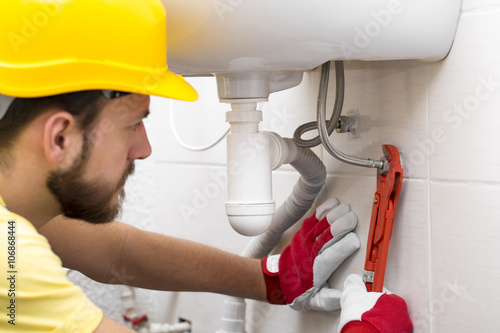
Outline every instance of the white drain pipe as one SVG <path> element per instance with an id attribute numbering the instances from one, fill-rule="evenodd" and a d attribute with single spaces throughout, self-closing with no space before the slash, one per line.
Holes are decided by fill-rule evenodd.
<path id="1" fill-rule="evenodd" d="M 228 199 L 226 203 L 226 212 L 231 226 L 239 233 L 246 236 L 255 236 L 261 234 L 270 226 L 275 210 L 275 203 L 272 198 L 270 140 L 269 132 L 259 132 L 259 123 L 262 119 L 262 112 L 256 109 L 258 99 L 231 100 L 232 111 L 226 112 L 226 120 L 231 126 L 231 133 L 227 137 Z"/>
<path id="2" fill-rule="evenodd" d="M 281 164 L 289 163 L 299 172 L 301 176 L 287 200 L 281 205 L 274 216 L 270 227 L 262 234 L 252 240 L 243 252 L 241 256 L 260 259 L 267 255 L 275 246 L 284 232 L 301 219 L 310 208 L 326 181 L 326 170 L 322 161 L 309 149 L 296 146 L 292 139 L 284 139 L 274 133 L 270 133 L 272 145 L 271 146 L 272 156 L 275 156 L 273 169 L 278 168 Z M 245 333 L 245 300 L 241 298 L 229 297 L 224 302 L 223 312 L 220 328 L 215 333 Z"/>

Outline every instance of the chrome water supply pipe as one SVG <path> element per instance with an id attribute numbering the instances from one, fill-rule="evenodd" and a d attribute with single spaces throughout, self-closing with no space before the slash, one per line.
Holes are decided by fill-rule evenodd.
<path id="1" fill-rule="evenodd" d="M 321 72 L 320 85 L 317 103 L 317 119 L 316 123 L 308 123 L 301 126 L 294 132 L 294 139 L 297 145 L 304 147 L 313 147 L 321 142 L 327 152 L 340 161 L 357 166 L 373 168 L 384 169 L 385 164 L 384 160 L 377 160 L 361 158 L 348 155 L 342 152 L 335 147 L 330 140 L 329 137 L 336 127 L 342 111 L 345 87 L 345 83 L 343 61 L 335 61 L 336 75 L 336 97 L 334 109 L 331 119 L 327 122 L 326 117 L 326 104 L 328 88 L 330 67 L 330 62 L 327 62 L 322 65 Z M 303 133 L 318 128 L 319 136 L 311 140 L 302 140 L 301 137 Z"/>

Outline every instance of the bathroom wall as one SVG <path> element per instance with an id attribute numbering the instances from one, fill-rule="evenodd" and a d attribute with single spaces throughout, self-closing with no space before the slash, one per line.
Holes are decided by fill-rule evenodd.
<path id="1" fill-rule="evenodd" d="M 464 0 L 455 42 L 447 59 L 437 63 L 413 61 L 346 62 L 346 90 L 344 114 L 359 116 L 359 128 L 355 134 L 332 134 L 332 139 L 341 150 L 357 156 L 381 158 L 381 144 L 395 144 L 403 154 L 405 175 L 391 243 L 385 283 L 387 288 L 403 297 L 407 301 L 416 332 L 491 332 L 500 330 L 497 317 L 500 306 L 500 203 L 500 42 L 500 2 L 493 0 Z M 233 232 L 225 217 L 224 204 L 227 194 L 225 183 L 225 140 L 206 152 L 190 152 L 179 146 L 170 127 L 172 123 L 185 142 L 197 146 L 215 141 L 228 128 L 223 117 L 229 106 L 218 103 L 214 78 L 189 78 L 200 94 L 200 101 L 191 103 L 152 98 L 151 116 L 146 121 L 153 149 L 151 159 L 137 162 L 137 172 L 127 186 L 128 197 L 122 220 L 142 228 L 204 243 L 239 254 L 250 240 Z M 194 333 L 216 332 L 224 296 L 201 293 L 174 293 L 137 290 L 138 311 L 147 313 L 153 321 L 175 322 L 180 318 L 192 320 Z M 356 232 L 365 244 L 375 188 L 375 170 L 355 167 L 339 163 L 321 148 L 314 148 L 329 170 L 327 186 L 319 201 L 333 196 L 350 203 L 359 220 Z M 291 137 L 295 128 L 304 122 L 314 120 L 319 76 L 317 69 L 304 74 L 303 82 L 298 87 L 271 95 L 269 102 L 260 104 L 265 119 L 260 128 L 272 130 L 285 137 Z M 285 306 L 273 306 L 249 300 L 247 307 L 247 331 L 251 333 L 290 332 L 336 332 L 339 313 L 296 312 Z M 109 287 L 90 282 L 75 271 L 69 275 L 83 287 L 94 301 L 111 317 L 120 320 L 120 286 Z M 289 166 L 273 172 L 274 196 L 278 204 L 286 198 L 298 177 Z M 362 273 L 366 247 L 363 247 L 338 270 L 330 282 L 332 287 L 341 288 L 344 278 L 350 273 Z M 334 83 L 332 69 L 329 106 L 333 105 Z M 284 247 L 290 238 L 290 232 L 279 246 Z"/>

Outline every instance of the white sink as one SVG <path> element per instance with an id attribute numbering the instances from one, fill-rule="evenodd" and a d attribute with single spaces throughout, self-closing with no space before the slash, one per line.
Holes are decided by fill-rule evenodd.
<path id="1" fill-rule="evenodd" d="M 167 10 L 168 26 L 168 62 L 170 69 L 180 74 L 200 74 L 282 71 L 300 71 L 314 68 L 329 60 L 378 60 L 417 59 L 427 61 L 437 61 L 443 59 L 450 50 L 459 18 L 461 0 L 163 0 Z"/>

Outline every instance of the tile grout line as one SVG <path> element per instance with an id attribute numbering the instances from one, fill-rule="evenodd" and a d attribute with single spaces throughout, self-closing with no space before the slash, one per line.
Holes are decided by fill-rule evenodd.
<path id="1" fill-rule="evenodd" d="M 432 300 L 434 296 L 432 255 L 432 222 L 431 205 L 432 201 L 431 186 L 431 160 L 432 156 L 430 153 L 427 162 L 427 177 L 426 181 L 427 197 L 427 217 L 428 249 L 427 253 L 428 259 L 428 269 L 429 301 L 428 305 L 429 311 L 429 332 L 432 333 L 434 332 L 434 323 L 432 311 Z M 430 64 L 425 65 L 426 81 L 425 107 L 426 121 L 426 137 L 429 138 L 430 134 L 430 123 L 429 100 L 430 81 L 429 72 L 429 68 Z"/>

